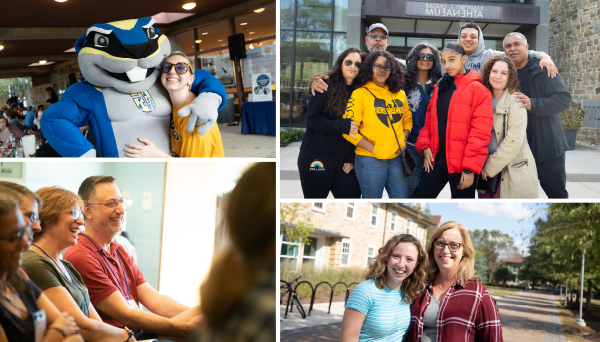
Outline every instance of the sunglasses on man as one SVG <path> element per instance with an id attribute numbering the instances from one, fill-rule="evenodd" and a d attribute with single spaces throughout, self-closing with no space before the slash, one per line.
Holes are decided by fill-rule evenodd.
<path id="1" fill-rule="evenodd" d="M 174 65 L 175 69 L 175 70 L 178 75 L 182 75 L 186 73 L 189 70 L 191 74 L 191 67 L 187 63 L 181 62 L 174 64 L 165 61 L 160 64 L 160 69 L 162 73 L 167 73 L 171 71 Z"/>
<path id="2" fill-rule="evenodd" d="M 369 33 L 368 36 L 371 39 L 377 40 L 376 39 L 384 40 L 388 39 L 388 35 L 382 34 Z"/>
<path id="3" fill-rule="evenodd" d="M 435 55 L 431 54 L 418 53 L 417 56 L 417 60 L 421 61 L 425 60 L 429 61 L 433 61 L 434 60 L 434 56 Z"/>

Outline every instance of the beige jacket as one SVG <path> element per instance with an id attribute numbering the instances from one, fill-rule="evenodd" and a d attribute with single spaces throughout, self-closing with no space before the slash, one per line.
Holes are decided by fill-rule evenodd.
<path id="1" fill-rule="evenodd" d="M 527 120 L 527 113 L 525 108 L 521 108 L 514 95 L 505 90 L 496 107 L 494 114 L 494 127 L 498 143 L 498 148 L 487 160 L 484 167 L 489 176 L 494 176 L 502 171 L 500 198 L 538 198 L 538 179 L 536 165 L 528 143 L 526 134 Z M 503 118 L 506 114 L 506 131 L 504 140 L 502 140 L 504 130 L 503 125 Z"/>

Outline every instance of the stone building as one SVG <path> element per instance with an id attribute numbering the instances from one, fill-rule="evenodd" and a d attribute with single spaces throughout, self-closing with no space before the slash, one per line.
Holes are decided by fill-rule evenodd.
<path id="1" fill-rule="evenodd" d="M 304 203 L 299 213 L 304 214 L 311 220 L 312 227 L 317 229 L 309 237 L 310 245 L 289 241 L 285 236 L 281 236 L 280 262 L 282 268 L 299 269 L 303 266 L 309 266 L 319 270 L 325 268 L 356 267 L 365 268 L 377 252 L 391 236 L 404 233 L 414 235 L 425 247 L 427 240 L 427 228 L 434 224 L 430 217 L 401 204 L 391 203 L 366 203 Z M 281 222 L 282 225 L 294 227 L 294 223 Z"/>

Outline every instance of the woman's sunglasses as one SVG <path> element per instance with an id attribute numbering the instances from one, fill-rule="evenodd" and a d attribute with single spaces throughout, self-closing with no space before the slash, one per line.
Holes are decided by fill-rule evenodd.
<path id="1" fill-rule="evenodd" d="M 350 67 L 353 63 L 351 60 L 345 60 L 344 63 L 345 66 Z M 362 64 L 361 62 L 356 61 L 355 63 L 354 61 L 354 65 L 358 68 L 360 69 Z"/>
<path id="2" fill-rule="evenodd" d="M 184 74 L 189 70 L 191 74 L 191 68 L 187 63 L 181 62 L 180 62 L 176 64 L 172 64 L 168 62 L 165 61 L 160 64 L 160 69 L 162 73 L 166 73 L 170 72 L 173 66 L 175 66 L 175 70 L 177 74 L 182 75 Z"/>
<path id="3" fill-rule="evenodd" d="M 434 56 L 435 55 L 431 54 L 418 53 L 417 58 L 417 60 L 421 61 L 423 60 L 432 61 L 434 60 Z"/>

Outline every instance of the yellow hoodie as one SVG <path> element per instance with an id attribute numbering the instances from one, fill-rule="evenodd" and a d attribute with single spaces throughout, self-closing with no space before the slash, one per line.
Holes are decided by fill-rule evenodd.
<path id="1" fill-rule="evenodd" d="M 395 152 L 399 149 L 394 132 L 388 124 L 391 120 L 401 147 L 405 147 L 405 140 L 404 129 L 412 130 L 412 115 L 409 109 L 408 103 L 404 90 L 396 93 L 391 93 L 387 84 L 383 89 L 370 81 L 364 86 L 354 90 L 349 101 L 343 118 L 351 118 L 359 127 L 359 133 L 354 133 L 356 140 L 344 133 L 344 138 L 355 145 L 364 138 L 375 145 L 373 153 L 367 151 L 359 147 L 356 148 L 356 154 L 381 159 L 391 159 L 398 156 Z M 389 117 L 381 105 L 385 104 Z M 373 95 L 379 99 L 378 101 Z"/>

